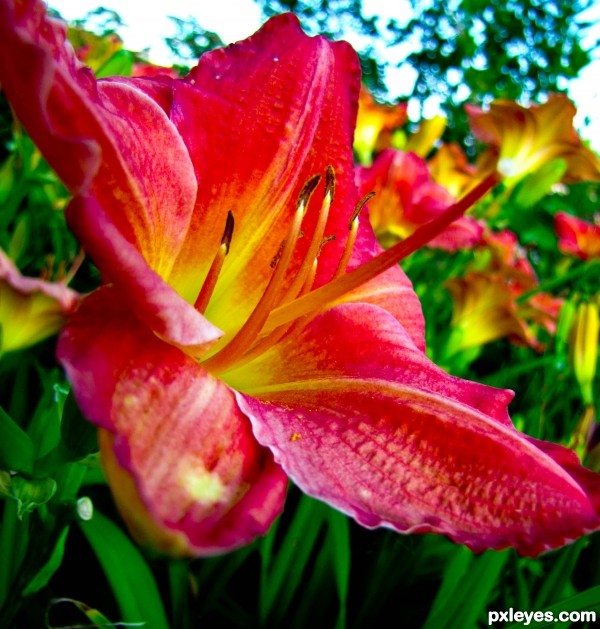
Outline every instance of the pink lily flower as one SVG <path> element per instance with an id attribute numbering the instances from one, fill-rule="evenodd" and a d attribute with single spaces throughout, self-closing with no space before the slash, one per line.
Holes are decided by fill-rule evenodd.
<path id="1" fill-rule="evenodd" d="M 555 215 L 554 226 L 559 239 L 558 245 L 560 250 L 566 254 L 575 256 L 583 260 L 591 259 L 600 257 L 600 224 L 590 223 L 564 212 L 560 212 Z"/>
<path id="2" fill-rule="evenodd" d="M 513 546 L 529 556 L 560 545 L 600 527 L 600 477 L 581 467 L 574 454 L 559 446 L 530 439 L 512 427 L 506 408 L 512 394 L 448 376 L 425 357 L 422 313 L 411 285 L 395 262 L 457 217 L 492 185 L 486 181 L 469 197 L 395 247 L 382 253 L 364 216 L 354 183 L 351 145 L 359 87 L 359 64 L 349 45 L 305 36 L 293 15 L 275 17 L 247 41 L 205 55 L 187 78 L 95 80 L 64 42 L 64 26 L 48 18 L 40 0 L 0 0 L 0 80 L 18 116 L 74 196 L 67 212 L 69 224 L 103 273 L 107 283 L 86 298 L 61 335 L 58 353 L 84 414 L 101 428 L 101 445 L 108 479 L 122 512 L 136 538 L 171 552 L 204 555 L 239 547 L 265 532 L 282 508 L 288 476 L 305 491 L 371 527 L 384 526 L 403 532 L 439 532 L 475 550 Z"/>
<path id="3" fill-rule="evenodd" d="M 369 214 L 371 223 L 379 240 L 383 246 L 389 246 L 413 233 L 417 228 L 443 213 L 455 200 L 451 193 L 433 180 L 425 160 L 414 153 L 391 149 L 387 149 L 378 156 L 371 167 L 356 167 L 356 184 L 361 194 L 367 194 L 371 191 L 375 191 L 375 196 L 369 204 Z M 461 216 L 438 236 L 429 242 L 428 246 L 449 251 L 472 247 L 480 243 L 484 227 L 471 217 Z"/>

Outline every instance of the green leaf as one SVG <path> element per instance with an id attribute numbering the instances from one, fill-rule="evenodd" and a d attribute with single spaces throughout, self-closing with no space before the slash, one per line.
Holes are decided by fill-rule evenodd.
<path id="1" fill-rule="evenodd" d="M 125 622 L 145 622 L 154 629 L 168 629 L 168 624 L 158 589 L 152 573 L 141 554 L 123 531 L 108 518 L 95 511 L 93 518 L 88 521 L 79 521 L 79 526 L 93 549 L 102 567 L 116 599 Z"/>
<path id="2" fill-rule="evenodd" d="M 578 594 L 563 600 L 541 611 L 551 612 L 556 620 L 561 612 L 596 612 L 596 617 L 600 608 L 600 586 L 596 586 Z M 563 629 L 567 627 L 574 626 L 573 623 L 567 621 L 563 622 L 545 620 L 540 622 L 532 622 L 528 625 L 528 629 L 541 629 L 547 627 L 552 627 L 558 629 Z M 509 625 L 505 629 L 514 629 L 521 628 L 525 625 L 521 622 Z M 591 622 L 590 627 L 595 626 Z"/>
<path id="3" fill-rule="evenodd" d="M 293 595 L 300 584 L 306 566 L 313 551 L 316 547 L 320 530 L 324 522 L 327 507 L 315 500 L 306 496 L 302 496 L 291 523 L 265 579 L 261 584 L 259 605 L 261 620 L 265 621 L 271 615 L 277 616 L 276 620 L 281 619 L 292 601 Z"/>
<path id="4" fill-rule="evenodd" d="M 511 201 L 521 208 L 526 209 L 533 206 L 549 193 L 553 185 L 560 181 L 567 169 L 567 162 L 563 159 L 555 159 L 543 165 L 539 169 L 525 177 L 516 187 L 511 197 Z"/>
<path id="5" fill-rule="evenodd" d="M 67 536 L 69 531 L 69 527 L 65 527 L 61 533 L 47 562 L 24 589 L 22 595 L 24 597 L 31 595 L 46 586 L 50 579 L 61 565 L 64 553 Z"/>
<path id="6" fill-rule="evenodd" d="M 49 501 L 53 496 L 57 488 L 56 482 L 52 478 L 38 479 L 29 479 L 19 476 L 12 476 L 9 488 L 11 496 L 17 501 L 18 509 L 18 516 L 21 520 L 24 514 L 30 512 Z"/>
<path id="7" fill-rule="evenodd" d="M 124 50 L 118 50 L 96 73 L 96 78 L 105 78 L 111 76 L 131 76 L 134 62 L 134 55 L 132 52 Z"/>
<path id="8" fill-rule="evenodd" d="M 346 626 L 346 614 L 350 575 L 351 559 L 350 533 L 348 516 L 329 508 L 327 515 L 329 527 L 327 541 L 332 557 L 332 563 L 340 604 L 340 608 L 336 626 L 341 628 Z"/>
<path id="9" fill-rule="evenodd" d="M 448 563 L 444 571 L 442 583 L 432 606 L 426 622 L 423 628 L 434 627 L 438 621 L 436 619 L 447 614 L 447 610 L 452 606 L 456 593 L 469 570 L 471 566 L 474 556 L 468 549 L 461 547 L 457 548 L 453 558 Z"/>
<path id="10" fill-rule="evenodd" d="M 32 441 L 37 458 L 43 457 L 56 447 L 60 441 L 60 406 L 54 388 L 54 382 L 52 376 L 48 375 L 46 380 L 43 382 L 44 390 L 27 430 L 28 434 Z"/>
<path id="11" fill-rule="evenodd" d="M 85 419 L 75 401 L 72 392 L 67 397 L 64 404 L 61 426 L 61 437 L 62 441 L 67 448 L 74 456 L 76 460 L 80 460 L 93 453 L 98 451 L 97 434 L 97 428 L 90 422 Z"/>
<path id="12" fill-rule="evenodd" d="M 1 407 L 0 409 L 0 468 L 7 470 L 12 470 L 28 474 L 32 473 L 34 460 L 33 453 L 33 445 L 29 437 L 7 414 Z"/>
<path id="13" fill-rule="evenodd" d="M 111 623 L 102 613 L 82 602 L 68 598 L 57 598 L 51 600 L 50 603 L 53 606 L 64 603 L 68 603 L 74 605 L 78 609 L 93 623 L 92 627 L 107 627 L 107 628 L 126 625 L 123 623 Z M 52 625 L 48 625 L 49 629 L 53 629 Z M 128 625 L 132 627 L 137 625 Z"/>
<path id="14" fill-rule="evenodd" d="M 579 542 L 561 550 L 552 570 L 547 574 L 535 600 L 534 609 L 542 609 L 551 602 L 566 594 L 566 587 L 570 587 L 571 580 L 578 558 L 586 544 Z"/>
<path id="15" fill-rule="evenodd" d="M 453 561 L 449 564 L 445 573 L 443 582 L 423 629 L 438 629 L 458 627 L 470 628 L 476 626 L 476 621 L 485 610 L 492 591 L 501 576 L 502 570 L 509 556 L 508 552 L 488 551 L 479 556 L 475 557 L 466 548 L 458 550 Z"/>

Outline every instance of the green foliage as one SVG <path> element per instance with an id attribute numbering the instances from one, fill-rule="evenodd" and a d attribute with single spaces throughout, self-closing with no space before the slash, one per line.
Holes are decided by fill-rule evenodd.
<path id="1" fill-rule="evenodd" d="M 180 18 L 170 17 L 177 29 L 175 36 L 165 38 L 165 42 L 171 51 L 182 60 L 194 64 L 203 53 L 223 46 L 223 42 L 217 33 L 202 28 L 194 18 L 189 18 L 185 20 Z"/>
<path id="2" fill-rule="evenodd" d="M 168 625 L 157 586 L 151 571 L 140 552 L 125 533 L 114 522 L 97 512 L 90 520 L 80 522 L 80 528 L 96 553 L 106 576 L 117 599 L 122 617 L 127 622 L 152 622 L 152 627 L 158 629 L 167 629 Z"/>

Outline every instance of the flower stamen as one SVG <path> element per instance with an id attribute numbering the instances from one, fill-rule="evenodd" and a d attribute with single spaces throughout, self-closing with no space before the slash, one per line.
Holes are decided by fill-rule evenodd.
<path id="1" fill-rule="evenodd" d="M 263 330 L 266 334 L 288 322 L 293 321 L 307 314 L 319 312 L 337 299 L 395 265 L 400 261 L 424 245 L 444 230 L 480 199 L 500 181 L 500 176 L 495 172 L 489 175 L 441 215 L 421 226 L 412 234 L 404 240 L 353 270 L 306 294 L 289 303 L 277 307 L 270 313 Z"/>
<path id="2" fill-rule="evenodd" d="M 308 180 L 300 193 L 290 229 L 281 249 L 281 253 L 274 258 L 275 270 L 270 279 L 265 290 L 254 309 L 244 324 L 227 344 L 203 362 L 207 369 L 216 372 L 221 372 L 238 358 L 245 353 L 260 332 L 271 311 L 277 302 L 300 232 L 300 228 L 313 192 L 321 179 L 321 175 L 315 175 Z"/>
<path id="3" fill-rule="evenodd" d="M 234 229 L 234 218 L 232 212 L 228 211 L 225 227 L 220 246 L 216 253 L 198 296 L 194 304 L 197 311 L 204 314 L 213 293 L 225 259 L 229 251 Z"/>
<path id="4" fill-rule="evenodd" d="M 349 224 L 349 231 L 344 250 L 333 278 L 336 279 L 345 273 L 349 261 L 354 247 L 359 226 L 359 222 L 358 218 L 361 211 L 368 201 L 375 196 L 375 192 L 370 192 L 359 201 L 352 214 Z"/>
<path id="5" fill-rule="evenodd" d="M 325 190 L 324 197 L 310 244 L 303 261 L 292 283 L 280 301 L 280 305 L 287 303 L 295 299 L 306 284 L 307 280 L 311 273 L 314 265 L 314 261 L 318 256 L 322 244 L 324 231 L 329 215 L 329 211 L 334 198 L 335 188 L 335 174 L 332 166 L 330 165 L 326 169 Z"/>

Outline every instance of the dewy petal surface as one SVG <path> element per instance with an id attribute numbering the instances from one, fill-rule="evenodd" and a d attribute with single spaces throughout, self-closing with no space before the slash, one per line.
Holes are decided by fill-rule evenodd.
<path id="1" fill-rule="evenodd" d="M 249 367 L 227 376 L 244 393 L 242 405 L 251 417 L 258 440 L 273 450 L 275 458 L 302 489 L 353 516 L 361 525 L 386 526 L 402 531 L 443 533 L 475 550 L 513 546 L 525 555 L 535 555 L 599 527 L 598 509 L 600 486 L 598 477 L 581 467 L 573 454 L 557 446 L 537 447 L 512 427 L 505 408 L 512 394 L 448 376 L 416 349 L 395 320 L 379 308 L 350 303 L 331 310 L 315 320 L 293 341 L 281 344 Z"/>
<path id="2" fill-rule="evenodd" d="M 249 421 L 239 408 L 232 391 L 180 350 L 158 339 L 122 306 L 113 289 L 106 287 L 88 297 L 70 321 L 59 342 L 58 355 L 68 374 L 79 405 L 87 417 L 112 435 L 101 439 L 108 478 L 123 516 L 138 539 L 175 553 L 212 554 L 248 543 L 267 530 L 282 508 L 287 486 L 287 477 L 273 461 L 271 453 L 256 442 Z"/>
<path id="3" fill-rule="evenodd" d="M 347 234 L 350 215 L 358 199 L 354 185 L 351 143 L 355 119 L 360 70 L 354 51 L 344 42 L 332 44 L 322 37 L 307 38 L 293 15 L 287 14 L 270 20 L 258 33 L 243 42 L 204 55 L 185 82 L 175 82 L 171 116 L 190 152 L 200 186 L 192 225 L 170 280 L 189 300 L 195 297 L 221 238 L 228 211 L 233 212 L 235 227 L 232 245 L 205 315 L 226 332 L 243 322 L 262 293 L 273 271 L 270 264 L 287 235 L 300 191 L 309 178 L 316 174 L 324 175 L 327 166 L 332 165 L 336 176 L 334 208 L 326 225 L 324 236 L 334 235 L 338 239 L 323 248 L 316 283 L 330 278 L 332 263 L 327 264 L 328 259 L 338 261 Z M 316 192 L 302 227 L 306 237 L 300 239 L 290 269 L 291 275 L 306 251 L 321 203 L 322 192 Z"/>

